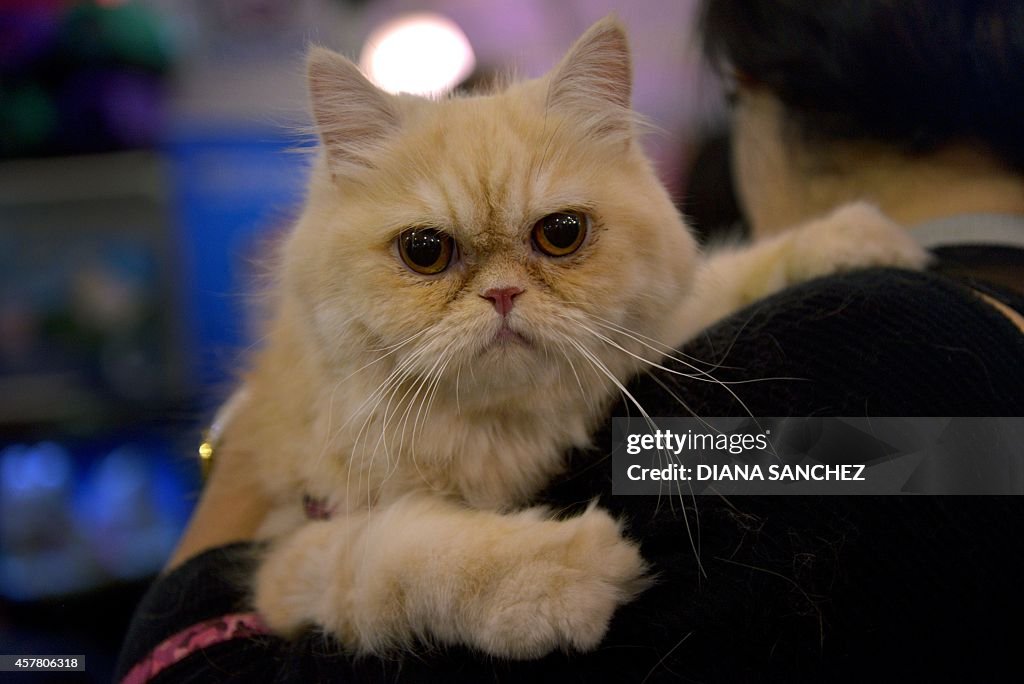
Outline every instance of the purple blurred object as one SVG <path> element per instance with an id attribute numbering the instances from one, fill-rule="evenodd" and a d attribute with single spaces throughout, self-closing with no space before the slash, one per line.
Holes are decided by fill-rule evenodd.
<path id="1" fill-rule="evenodd" d="M 62 7 L 60 1 L 45 2 L 20 3 L 22 6 L 0 8 L 0 72 L 11 73 L 25 70 L 51 50 L 57 38 Z"/>
<path id="2" fill-rule="evenodd" d="M 78 72 L 70 76 L 59 94 L 59 100 L 62 117 L 60 134 L 62 146 L 68 150 L 86 152 L 113 149 L 151 146 L 157 142 L 163 125 L 163 89 L 157 77 L 150 74 L 124 69 L 91 69 Z"/>
<path id="3" fill-rule="evenodd" d="M 112 75 L 105 81 L 102 104 L 105 119 L 112 138 L 122 147 L 143 147 L 152 145 L 157 141 L 163 125 L 163 91 L 160 81 L 151 75 L 134 72 L 123 71 Z"/>

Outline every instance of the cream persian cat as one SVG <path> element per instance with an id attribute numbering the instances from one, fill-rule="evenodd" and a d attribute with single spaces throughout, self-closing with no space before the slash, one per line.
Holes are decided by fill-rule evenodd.
<path id="1" fill-rule="evenodd" d="M 563 468 L 562 453 L 587 441 L 628 379 L 709 324 L 754 299 L 809 277 L 869 264 L 920 266 L 925 256 L 900 230 L 866 205 L 857 205 L 753 247 L 703 258 L 637 141 L 627 37 L 616 19 L 595 24 L 548 75 L 484 96 L 432 100 L 386 94 L 369 83 L 349 60 L 316 47 L 307 58 L 312 108 L 321 143 L 301 217 L 283 244 L 266 338 L 244 378 L 244 400 L 227 429 L 231 448 L 251 454 L 253 474 L 276 504 L 263 529 L 273 540 L 255 581 L 255 604 L 272 628 L 285 635 L 315 624 L 356 652 L 381 652 L 423 641 L 465 644 L 501 657 L 530 658 L 558 648 L 589 650 L 601 641 L 614 610 L 644 586 L 645 563 L 619 523 L 595 505 L 574 519 L 554 520 L 543 509 L 523 507 Z"/>

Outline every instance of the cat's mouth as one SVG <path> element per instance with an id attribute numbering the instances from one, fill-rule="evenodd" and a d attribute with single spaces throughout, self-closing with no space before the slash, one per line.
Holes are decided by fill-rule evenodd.
<path id="1" fill-rule="evenodd" d="M 496 332 L 487 347 L 489 349 L 498 347 L 517 346 L 532 346 L 532 342 L 524 335 L 510 327 L 507 321 L 503 321 L 501 326 Z"/>

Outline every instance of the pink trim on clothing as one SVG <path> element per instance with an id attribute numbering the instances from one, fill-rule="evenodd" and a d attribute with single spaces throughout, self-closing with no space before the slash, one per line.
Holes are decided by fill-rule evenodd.
<path id="1" fill-rule="evenodd" d="M 251 612 L 224 615 L 195 624 L 167 638 L 157 646 L 142 660 L 132 667 L 120 684 L 144 684 L 168 667 L 180 661 L 197 651 L 228 640 L 244 638 L 269 633 L 269 630 L 258 614 Z"/>

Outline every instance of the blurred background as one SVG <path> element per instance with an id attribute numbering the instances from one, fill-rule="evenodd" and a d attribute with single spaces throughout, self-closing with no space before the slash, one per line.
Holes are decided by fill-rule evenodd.
<path id="1" fill-rule="evenodd" d="M 673 196 L 702 229 L 737 220 L 728 198 L 728 152 L 722 141 L 723 109 L 714 79 L 703 68 L 692 33 L 693 0 L 493 0 L 0 0 L 0 654 L 86 654 L 85 681 L 109 681 L 119 644 L 135 604 L 174 546 L 200 490 L 195 454 L 201 427 L 231 388 L 233 370 L 252 339 L 247 322 L 262 254 L 273 235 L 289 224 L 299 205 L 305 177 L 305 96 L 302 68 L 305 46 L 314 41 L 358 59 L 371 78 L 386 89 L 435 94 L 478 83 L 511 68 L 523 76 L 542 75 L 592 22 L 614 10 L 630 28 L 634 53 L 635 107 L 659 127 L 645 142 Z"/>

